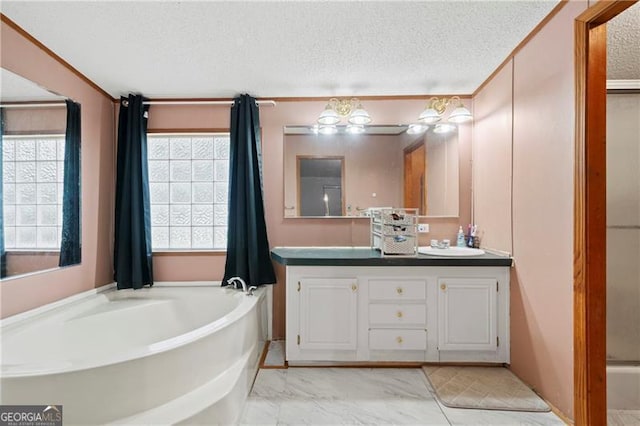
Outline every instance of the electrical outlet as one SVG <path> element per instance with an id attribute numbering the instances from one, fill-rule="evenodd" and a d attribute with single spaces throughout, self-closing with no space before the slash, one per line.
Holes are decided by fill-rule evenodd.
<path id="1" fill-rule="evenodd" d="M 429 224 L 418 224 L 418 232 L 421 233 L 428 233 L 429 231 Z"/>

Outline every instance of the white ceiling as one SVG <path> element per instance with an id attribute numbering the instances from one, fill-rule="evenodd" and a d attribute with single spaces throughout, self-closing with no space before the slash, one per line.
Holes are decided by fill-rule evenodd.
<path id="1" fill-rule="evenodd" d="M 559 0 L 510 1 L 172 1 L 29 1 L 1 0 L 0 7 L 3 13 L 113 96 L 136 92 L 152 98 L 169 97 L 232 97 L 241 92 L 263 97 L 354 95 L 470 94 L 489 76 L 514 48 L 555 6 Z"/>
<path id="2" fill-rule="evenodd" d="M 607 23 L 607 78 L 613 80 L 640 80 L 640 3 L 636 3 L 617 16 Z"/>
<path id="3" fill-rule="evenodd" d="M 29 1 L 1 0 L 0 5 L 2 12 L 113 96 L 136 92 L 152 98 L 169 97 L 231 97 L 243 91 L 259 97 L 356 95 L 470 94 L 486 79 L 518 44 L 557 4 L 559 0 L 513 1 L 227 1 Z"/>

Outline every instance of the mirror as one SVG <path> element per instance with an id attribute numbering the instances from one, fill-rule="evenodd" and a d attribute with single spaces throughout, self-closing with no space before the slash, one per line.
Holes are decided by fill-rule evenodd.
<path id="1" fill-rule="evenodd" d="M 80 171 L 80 129 L 79 104 L 70 104 L 71 113 L 68 118 L 66 98 L 51 92 L 24 78 L 5 69 L 0 69 L 0 101 L 2 124 L 0 131 L 2 138 L 2 184 L 0 218 L 2 235 L 0 235 L 1 278 L 8 278 L 49 269 L 80 263 L 80 209 L 79 205 Z M 61 244 L 66 246 L 61 253 Z"/>
<path id="2" fill-rule="evenodd" d="M 422 216 L 435 216 L 458 217 L 459 198 L 459 162 L 457 129 L 447 133 L 435 133 L 433 127 L 416 135 L 408 125 L 377 125 L 365 127 L 365 133 L 357 134 L 348 133 L 345 126 L 337 126 L 337 133 L 330 135 L 317 134 L 311 126 L 284 126 L 284 214 L 285 218 L 304 217 L 368 217 L 370 207 L 406 207 L 418 208 Z"/>

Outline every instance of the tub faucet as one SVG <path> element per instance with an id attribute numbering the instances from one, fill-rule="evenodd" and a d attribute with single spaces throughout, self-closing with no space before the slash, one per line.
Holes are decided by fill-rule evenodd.
<path id="1" fill-rule="evenodd" d="M 256 286 L 250 286 L 248 287 L 246 283 L 242 278 L 238 277 L 231 277 L 227 282 L 228 284 L 233 286 L 234 288 L 238 288 L 235 282 L 238 281 L 241 283 L 243 293 L 247 294 L 248 296 L 252 296 L 254 292 L 257 288 Z"/>
<path id="2" fill-rule="evenodd" d="M 226 282 L 230 285 L 237 289 L 238 287 L 236 283 L 236 282 L 240 282 L 242 287 L 242 291 L 245 293 L 247 293 L 247 285 L 245 281 L 242 278 L 238 277 L 232 277 Z"/>

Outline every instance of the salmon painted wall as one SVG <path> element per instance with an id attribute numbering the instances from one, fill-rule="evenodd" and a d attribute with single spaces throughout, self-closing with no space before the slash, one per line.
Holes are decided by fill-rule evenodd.
<path id="1" fill-rule="evenodd" d="M 513 76 L 510 80 L 508 70 L 502 70 L 475 98 L 476 115 L 489 115 L 492 101 L 499 112 L 488 119 L 499 136 L 496 140 L 483 123 L 478 122 L 474 136 L 474 176 L 482 170 L 505 191 L 509 177 L 505 166 L 493 170 L 491 158 L 479 152 L 482 146 L 492 145 L 491 150 L 508 149 L 510 140 L 508 94 L 513 88 L 513 155 L 512 200 L 503 196 L 494 206 L 480 200 L 482 193 L 476 194 L 474 208 L 475 217 L 485 217 L 495 211 L 505 211 L 513 204 L 513 253 L 515 264 L 511 277 L 511 368 L 521 378 L 570 418 L 573 414 L 573 207 L 575 99 L 574 80 L 574 19 L 588 7 L 587 1 L 569 1 L 513 58 Z M 491 228 L 495 236 L 485 235 L 485 241 L 495 241 L 495 246 L 508 247 L 507 224 Z M 508 155 L 503 151 L 502 160 Z"/>
<path id="2" fill-rule="evenodd" d="M 82 264 L 21 277 L 5 279 L 0 282 L 0 317 L 9 316 L 112 282 L 111 234 L 113 211 L 114 161 L 113 104 L 111 100 L 97 91 L 12 28 L 1 22 L 0 27 L 0 66 L 53 91 L 64 95 L 80 103 L 82 115 Z"/>
<path id="3" fill-rule="evenodd" d="M 473 99 L 473 110 L 474 116 L 473 133 L 473 220 L 478 226 L 482 247 L 509 253 L 513 251 L 511 233 L 512 145 L 513 118 L 512 113 L 512 61 L 509 61 Z"/>
<path id="4" fill-rule="evenodd" d="M 40 134 L 64 134 L 66 130 L 66 109 L 63 103 L 62 107 L 32 108 L 16 108 L 14 109 L 5 107 L 4 111 L 5 115 L 5 125 L 3 130 L 5 135 L 22 135 L 31 133 Z"/>

